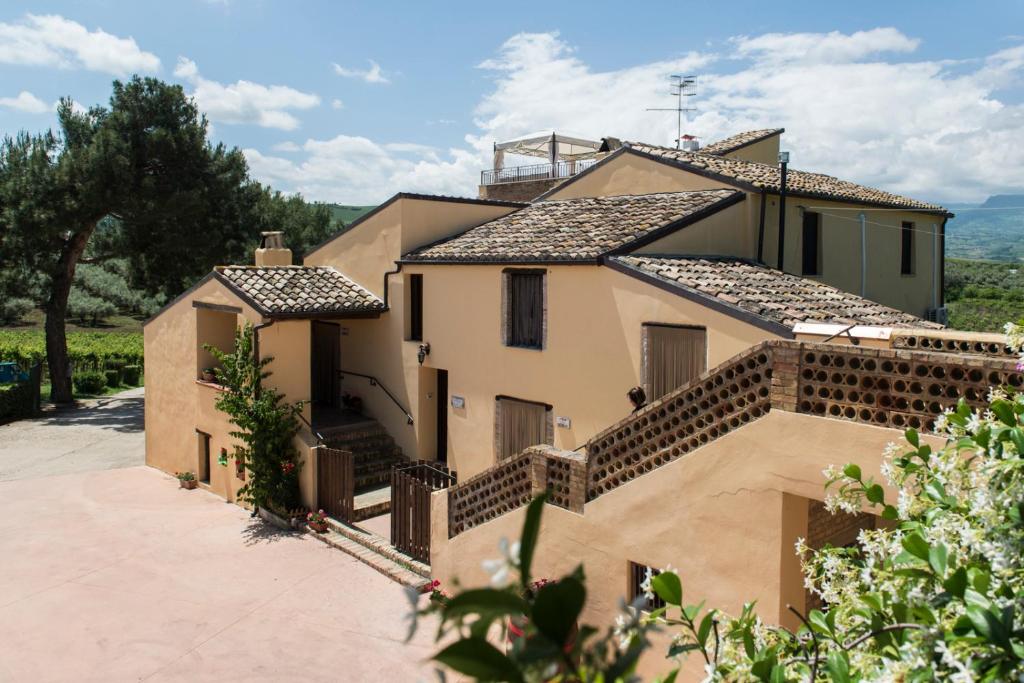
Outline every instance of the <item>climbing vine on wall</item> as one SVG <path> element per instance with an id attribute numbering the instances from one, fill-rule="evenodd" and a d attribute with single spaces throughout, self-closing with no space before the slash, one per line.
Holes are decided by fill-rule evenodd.
<path id="1" fill-rule="evenodd" d="M 239 499 L 254 506 L 287 511 L 302 507 L 298 479 L 301 464 L 292 440 L 299 430 L 298 416 L 302 408 L 302 402 L 289 403 L 284 400 L 284 395 L 263 384 L 271 374 L 266 368 L 273 358 L 257 358 L 255 352 L 255 332 L 251 323 L 236 329 L 234 351 L 229 353 L 211 346 L 206 346 L 221 366 L 214 369 L 217 381 L 226 388 L 215 403 L 217 409 L 225 413 L 236 428 L 230 435 L 239 441 L 233 453 L 237 463 L 241 463 L 246 473 L 245 483 L 238 493 Z"/>

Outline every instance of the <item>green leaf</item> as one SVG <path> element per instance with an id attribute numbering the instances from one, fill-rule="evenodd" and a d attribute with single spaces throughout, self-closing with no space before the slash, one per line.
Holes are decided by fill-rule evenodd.
<path id="1" fill-rule="evenodd" d="M 528 608 L 527 603 L 519 596 L 507 591 L 489 588 L 466 590 L 456 595 L 449 600 L 444 609 L 444 613 L 446 618 L 484 612 L 500 614 L 517 615 L 524 615 Z"/>
<path id="2" fill-rule="evenodd" d="M 675 683 L 677 676 L 679 672 L 679 669 L 676 669 L 671 672 L 663 679 L 661 679 L 661 683 Z"/>
<path id="3" fill-rule="evenodd" d="M 567 642 L 585 603 L 586 591 L 582 583 L 571 577 L 566 577 L 556 582 L 545 585 L 537 592 L 532 611 L 532 620 L 538 630 L 556 644 L 563 645 Z"/>
<path id="4" fill-rule="evenodd" d="M 697 639 L 702 647 L 706 647 L 708 638 L 714 623 L 715 611 L 714 609 L 708 611 L 701 621 L 697 633 Z"/>
<path id="5" fill-rule="evenodd" d="M 701 649 L 701 646 L 696 643 L 686 643 L 682 644 L 674 644 L 670 645 L 666 657 L 669 658 L 673 657 L 693 651 Z"/>
<path id="6" fill-rule="evenodd" d="M 865 496 L 871 503 L 879 504 L 884 502 L 884 489 L 878 484 L 872 484 L 865 489 Z"/>
<path id="7" fill-rule="evenodd" d="M 914 556 L 921 560 L 928 561 L 929 557 L 929 544 L 917 531 L 906 535 L 902 539 L 902 545 L 905 550 Z"/>
<path id="8" fill-rule="evenodd" d="M 936 544 L 929 549 L 929 555 L 928 560 L 931 567 L 939 578 L 943 577 L 946 571 L 948 559 L 948 552 L 946 546 L 941 543 Z"/>
<path id="9" fill-rule="evenodd" d="M 828 674 L 828 678 L 835 683 L 847 683 L 850 681 L 849 670 L 849 664 L 844 653 L 838 652 L 831 652 L 828 657 L 826 667 Z"/>
<path id="10" fill-rule="evenodd" d="M 881 514 L 882 518 L 888 520 L 894 520 L 898 519 L 898 510 L 893 506 L 889 504 L 886 504 Z"/>
<path id="11" fill-rule="evenodd" d="M 956 571 L 947 578 L 943 584 L 944 589 L 954 596 L 962 599 L 968 584 L 967 572 L 964 567 L 959 567 Z"/>
<path id="12" fill-rule="evenodd" d="M 676 606 L 681 606 L 683 596 L 681 582 L 678 576 L 673 572 L 663 572 L 653 578 L 651 585 L 653 592 L 659 597 L 667 603 Z"/>
<path id="13" fill-rule="evenodd" d="M 1016 427 L 1017 423 L 1017 419 L 1011 403 L 1003 399 L 999 399 L 991 403 L 990 408 L 999 420 L 1010 427 Z"/>
<path id="14" fill-rule="evenodd" d="M 521 584 L 525 590 L 531 584 L 531 573 L 532 561 L 539 533 L 543 507 L 547 497 L 546 493 L 542 493 L 531 501 L 527 510 L 520 541 L 520 564 Z"/>
<path id="15" fill-rule="evenodd" d="M 747 657 L 753 660 L 756 654 L 755 644 L 751 629 L 749 625 L 743 628 L 742 637 L 744 648 Z"/>
<path id="16" fill-rule="evenodd" d="M 857 464 L 851 463 L 845 466 L 843 470 L 844 475 L 850 478 L 855 480 L 860 481 L 862 476 L 861 468 Z"/>
<path id="17" fill-rule="evenodd" d="M 1018 455 L 1024 458 L 1024 429 L 1018 427 L 1009 430 L 1008 436 L 1016 448 Z"/>
<path id="18" fill-rule="evenodd" d="M 513 661 L 484 639 L 480 638 L 466 638 L 450 645 L 435 655 L 433 659 L 455 671 L 481 681 L 493 681 L 513 683 L 519 683 L 524 680 L 521 673 Z"/>
<path id="19" fill-rule="evenodd" d="M 828 634 L 832 631 L 831 626 L 828 622 L 824 613 L 819 610 L 813 609 L 808 616 L 808 621 L 817 631 Z"/>
<path id="20" fill-rule="evenodd" d="M 916 448 L 920 446 L 919 436 L 917 430 L 912 428 L 908 428 L 905 432 L 905 438 L 910 444 Z"/>

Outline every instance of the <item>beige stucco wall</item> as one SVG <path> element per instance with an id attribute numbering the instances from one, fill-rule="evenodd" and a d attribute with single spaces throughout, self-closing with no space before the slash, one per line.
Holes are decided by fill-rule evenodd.
<path id="1" fill-rule="evenodd" d="M 212 343 L 223 349 L 233 341 L 216 321 L 224 316 L 234 316 L 237 325 L 261 322 L 261 316 L 219 282 L 211 279 L 148 322 L 144 330 L 146 396 L 145 407 L 147 464 L 167 472 L 199 471 L 200 445 L 197 430 L 210 435 L 211 461 L 209 490 L 233 502 L 243 482 L 236 477 L 232 454 L 236 441 L 229 435 L 233 428 L 226 415 L 216 409 L 215 403 L 222 390 L 214 385 L 197 381 L 197 369 L 205 364 L 207 356 L 201 349 L 202 342 Z M 260 331 L 261 356 L 275 356 L 268 368 L 273 374 L 266 383 L 284 393 L 288 401 L 308 400 L 310 381 L 309 348 L 309 321 L 282 321 Z M 309 435 L 304 429 L 295 443 L 304 462 L 300 480 L 304 501 L 309 507 L 315 503 L 315 463 L 308 462 Z M 240 308 L 243 313 L 235 314 L 193 307 L 195 301 Z M 218 466 L 216 462 L 222 448 L 227 450 L 230 459 L 227 467 Z M 309 405 L 304 408 L 305 417 L 310 418 Z"/>
<path id="2" fill-rule="evenodd" d="M 778 156 L 780 149 L 780 135 L 775 135 L 768 138 L 740 148 L 723 156 L 751 162 L 773 165 L 778 164 Z"/>
<path id="3" fill-rule="evenodd" d="M 449 462 L 464 479 L 494 464 L 495 396 L 502 395 L 552 404 L 554 416 L 570 417 L 571 428 L 555 427 L 555 446 L 568 450 L 576 449 L 594 434 L 628 414 L 632 409 L 625 392 L 641 383 L 642 323 L 649 322 L 702 325 L 708 328 L 708 367 L 713 367 L 772 334 L 611 269 L 595 266 L 547 266 L 547 340 L 542 351 L 503 346 L 501 332 L 502 266 L 443 266 L 405 265 L 406 272 L 424 274 L 424 339 L 432 348 L 424 367 L 446 369 L 449 373 L 449 395 L 465 398 L 465 408 L 448 410 Z M 420 372 L 414 361 L 409 370 Z"/>
<path id="4" fill-rule="evenodd" d="M 817 280 L 855 294 L 861 294 L 861 236 L 858 215 L 863 210 L 867 221 L 867 271 L 866 298 L 924 317 L 938 295 L 936 288 L 939 281 L 934 269 L 941 259 L 934 256 L 942 247 L 934 243 L 932 235 L 942 227 L 942 216 L 908 211 L 895 211 L 850 203 L 789 196 L 786 203 L 785 271 L 801 275 L 802 261 L 802 222 L 804 209 L 821 213 L 822 270 Z M 729 187 L 724 181 L 714 180 L 652 160 L 626 153 L 606 162 L 591 172 L 561 186 L 550 198 L 598 196 L 709 189 Z M 738 240 L 728 254 L 755 259 L 760 221 L 761 193 L 749 193 L 744 205 L 746 226 L 730 231 Z M 765 214 L 763 261 L 776 267 L 779 215 L 777 195 L 768 195 Z M 914 275 L 900 275 L 900 227 L 903 220 L 915 223 Z M 716 248 L 727 249 L 730 241 L 723 236 L 717 236 L 712 243 Z M 690 237 L 683 231 L 676 239 L 685 240 Z M 740 210 L 735 210 L 730 217 L 741 218 Z M 691 246 L 684 241 L 679 248 Z M 653 254 L 651 246 L 644 250 Z"/>
<path id="5" fill-rule="evenodd" d="M 899 431 L 773 410 L 769 415 L 710 443 L 705 447 L 638 478 L 586 504 L 583 515 L 546 505 L 534 567 L 534 577 L 558 577 L 582 563 L 588 578 L 588 601 L 582 621 L 603 627 L 610 626 L 627 591 L 627 565 L 632 561 L 656 567 L 674 566 L 680 572 L 688 604 L 702 601 L 737 615 L 745 601 L 756 600 L 759 613 L 769 622 L 795 626 L 785 604 L 804 605 L 802 581 L 793 548 L 797 537 L 806 534 L 806 499 L 824 499 L 822 470 L 829 464 L 859 463 L 866 473 L 877 477 L 885 444 L 902 439 Z M 433 496 L 431 554 L 432 574 L 448 586 L 456 576 L 464 587 L 484 585 L 488 579 L 479 560 L 496 557 L 499 538 L 519 538 L 525 507 L 447 539 L 447 497 L 443 491 Z M 648 678 L 665 671 L 664 641 L 642 660 L 641 672 Z M 942 442 L 932 436 L 924 438 L 935 446 Z"/>
<path id="6" fill-rule="evenodd" d="M 637 254 L 714 255 L 726 255 L 752 258 L 756 257 L 756 232 L 750 229 L 749 221 L 750 203 L 756 204 L 760 200 L 756 195 L 745 201 L 729 206 L 695 223 L 678 230 L 637 250 Z"/>

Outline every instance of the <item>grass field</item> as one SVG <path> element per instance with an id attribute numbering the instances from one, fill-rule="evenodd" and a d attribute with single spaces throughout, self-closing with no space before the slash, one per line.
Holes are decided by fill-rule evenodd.
<path id="1" fill-rule="evenodd" d="M 106 319 L 97 326 L 88 325 L 76 320 L 67 320 L 66 327 L 68 332 L 76 331 L 91 332 L 136 332 L 141 333 L 145 318 L 120 315 L 115 315 Z M 0 330 L 43 330 L 45 317 L 43 310 L 34 310 L 27 314 L 17 325 L 0 326 Z"/>

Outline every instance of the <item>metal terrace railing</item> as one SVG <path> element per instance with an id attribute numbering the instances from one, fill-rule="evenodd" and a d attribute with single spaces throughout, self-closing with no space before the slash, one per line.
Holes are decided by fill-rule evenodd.
<path id="1" fill-rule="evenodd" d="M 550 163 L 485 170 L 481 171 L 481 185 L 491 185 L 516 182 L 550 179 L 570 178 L 596 163 L 597 159 L 586 159 L 577 161 L 560 161 L 554 164 Z"/>

